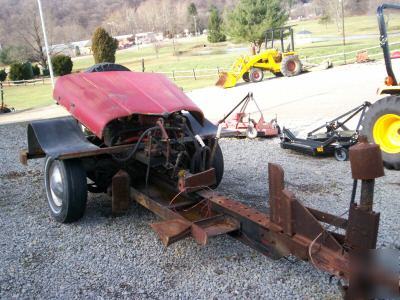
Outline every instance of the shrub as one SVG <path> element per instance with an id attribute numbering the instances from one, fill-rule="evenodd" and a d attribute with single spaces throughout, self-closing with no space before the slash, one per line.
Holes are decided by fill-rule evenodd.
<path id="1" fill-rule="evenodd" d="M 49 69 L 45 68 L 43 69 L 42 70 L 42 76 L 50 76 L 50 74 Z"/>
<path id="2" fill-rule="evenodd" d="M 114 63 L 115 61 L 115 54 L 118 47 L 118 41 L 108 34 L 106 30 L 100 27 L 94 32 L 92 39 L 92 48 L 94 59 L 96 64 L 105 62 Z"/>
<path id="3" fill-rule="evenodd" d="M 2 82 L 6 80 L 7 76 L 7 71 L 6 73 L 5 69 L 1 69 L 3 70 L 0 70 L 0 82 Z"/>
<path id="4" fill-rule="evenodd" d="M 40 76 L 40 69 L 38 65 L 33 65 L 32 68 L 33 74 L 35 77 Z"/>
<path id="5" fill-rule="evenodd" d="M 11 63 L 9 75 L 10 80 L 15 81 L 23 80 L 23 65 L 20 63 L 13 63 L 12 65 Z"/>
<path id="6" fill-rule="evenodd" d="M 57 76 L 61 76 L 69 74 L 72 72 L 73 64 L 71 57 L 61 54 L 59 55 L 53 56 L 51 60 L 52 62 L 54 74 Z"/>
<path id="7" fill-rule="evenodd" d="M 34 76 L 33 70 L 32 68 L 32 64 L 30 62 L 26 62 L 22 64 L 23 78 L 23 80 L 29 80 L 33 78 Z"/>

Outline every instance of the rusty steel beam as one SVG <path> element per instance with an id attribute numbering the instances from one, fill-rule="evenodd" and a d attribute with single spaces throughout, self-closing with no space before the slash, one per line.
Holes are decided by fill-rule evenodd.
<path id="1" fill-rule="evenodd" d="M 127 172 L 121 170 L 116 173 L 112 179 L 112 211 L 113 215 L 117 215 L 122 213 L 126 211 L 129 207 L 130 201 L 130 178 Z"/>
<path id="2" fill-rule="evenodd" d="M 308 207 L 307 208 L 312 215 L 319 221 L 342 229 L 346 229 L 348 224 L 348 220 L 341 217 L 340 217 L 324 212 Z"/>
<path id="3" fill-rule="evenodd" d="M 207 170 L 196 174 L 192 174 L 184 171 L 180 172 L 178 182 L 178 187 L 179 191 L 192 192 L 202 189 L 206 187 L 213 186 L 216 182 L 215 168 L 211 168 Z"/>
<path id="4" fill-rule="evenodd" d="M 359 285 L 362 264 L 355 262 L 354 257 L 365 254 L 376 246 L 380 214 L 372 211 L 373 203 L 374 179 L 383 175 L 383 166 L 378 163 L 368 167 L 361 161 L 374 160 L 375 155 L 380 155 L 380 151 L 376 151 L 377 146 L 364 144 L 353 147 L 350 151 L 353 178 L 369 186 L 361 194 L 359 204 L 352 202 L 349 209 L 349 215 L 347 219 L 304 206 L 293 193 L 286 189 L 284 183 L 284 170 L 278 165 L 270 163 L 268 167 L 269 177 L 269 213 L 264 213 L 208 189 L 194 191 L 189 189 L 206 183 L 212 173 L 212 170 L 191 178 L 181 176 L 182 181 L 180 186 L 159 174 L 153 176 L 149 186 L 130 189 L 133 199 L 159 216 L 166 221 L 152 224 L 152 228 L 156 231 L 164 245 L 168 245 L 191 235 L 198 244 L 206 245 L 211 237 L 222 234 L 228 234 L 260 252 L 274 259 L 278 259 L 285 256 L 293 255 L 302 260 L 311 262 L 315 267 L 339 278 L 345 279 L 350 283 L 346 290 L 347 300 L 354 295 L 364 295 Z M 363 278 L 371 287 L 379 283 L 383 277 L 377 275 L 374 269 L 370 269 L 367 279 Z M 393 290 L 399 291 L 398 277 L 387 276 L 386 282 L 390 283 Z M 346 230 L 344 235 L 330 231 L 322 223 Z"/>

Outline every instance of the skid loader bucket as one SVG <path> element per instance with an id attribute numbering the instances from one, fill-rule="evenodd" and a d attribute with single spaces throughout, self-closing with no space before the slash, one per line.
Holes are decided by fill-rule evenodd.
<path id="1" fill-rule="evenodd" d="M 220 86 L 226 88 L 234 87 L 236 85 L 237 81 L 237 77 L 231 73 L 229 72 L 221 72 L 219 76 L 220 76 L 218 82 L 217 80 L 216 86 Z"/>

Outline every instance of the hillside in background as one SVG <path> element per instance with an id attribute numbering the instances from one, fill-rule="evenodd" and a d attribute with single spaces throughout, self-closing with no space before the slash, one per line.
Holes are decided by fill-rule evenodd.
<path id="1" fill-rule="evenodd" d="M 149 24 L 136 24 L 136 28 L 123 28 L 122 23 L 135 22 L 133 14 L 131 18 L 126 14 L 133 12 L 139 8 L 141 4 L 146 3 L 146 10 L 165 14 L 165 10 L 169 10 L 172 18 L 185 18 L 181 21 L 187 21 L 187 6 L 192 2 L 196 4 L 201 21 L 204 21 L 210 5 L 215 5 L 222 11 L 226 5 L 230 6 L 238 0 L 184 0 L 180 1 L 168 0 L 115 0 L 111 1 L 105 0 L 87 0 L 83 1 L 69 0 L 42 0 L 43 5 L 51 37 L 54 43 L 59 43 L 84 39 L 88 39 L 96 27 L 100 25 L 111 27 L 116 27 L 107 29 L 114 29 L 116 34 L 127 34 L 132 33 L 126 31 L 141 30 L 153 30 Z M 12 43 L 19 30 L 24 30 L 20 25 L 31 18 L 36 14 L 37 8 L 36 0 L 0 0 L 0 44 L 7 44 Z M 164 12 L 160 11 L 164 7 Z M 176 9 L 177 5 L 181 8 Z"/>

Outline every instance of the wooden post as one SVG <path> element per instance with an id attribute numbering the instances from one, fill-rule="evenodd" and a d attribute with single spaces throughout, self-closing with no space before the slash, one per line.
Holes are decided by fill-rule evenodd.
<path id="1" fill-rule="evenodd" d="M 4 99 L 3 88 L 3 84 L 4 83 L 0 82 L 0 86 L 1 100 L 1 109 L 3 109 L 4 105 Z"/>
<path id="2" fill-rule="evenodd" d="M 197 80 L 196 76 L 195 69 L 193 69 L 193 75 L 195 80 Z"/>
<path id="3" fill-rule="evenodd" d="M 176 81 L 175 75 L 175 71 L 172 71 L 172 73 L 174 81 Z"/>
<path id="4" fill-rule="evenodd" d="M 145 62 L 143 57 L 141 60 L 142 70 L 142 72 L 145 72 Z"/>

